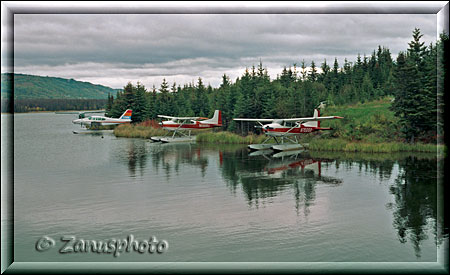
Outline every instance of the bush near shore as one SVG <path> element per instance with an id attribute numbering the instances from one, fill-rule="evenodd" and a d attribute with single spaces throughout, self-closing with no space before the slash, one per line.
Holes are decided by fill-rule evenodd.
<path id="1" fill-rule="evenodd" d="M 140 123 L 136 124 L 123 124 L 116 127 L 113 132 L 116 137 L 140 138 L 149 138 L 153 136 L 162 136 L 168 133 L 160 127 L 156 121 L 151 120 Z"/>

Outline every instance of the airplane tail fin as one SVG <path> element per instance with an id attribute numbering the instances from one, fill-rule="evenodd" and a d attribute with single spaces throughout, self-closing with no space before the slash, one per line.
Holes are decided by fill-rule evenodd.
<path id="1" fill-rule="evenodd" d="M 131 120 L 132 112 L 132 110 L 131 109 L 127 109 L 120 117 L 119 119 L 122 119 Z"/>
<path id="2" fill-rule="evenodd" d="M 222 126 L 222 120 L 221 111 L 219 110 L 215 110 L 214 115 L 212 118 L 207 120 L 201 121 L 201 123 L 212 124 L 216 124 L 218 126 Z"/>
<path id="3" fill-rule="evenodd" d="M 320 121 L 310 121 L 305 123 L 302 125 L 309 127 L 316 127 L 320 128 Z M 314 109 L 314 117 L 320 117 L 320 110 L 318 109 Z"/>

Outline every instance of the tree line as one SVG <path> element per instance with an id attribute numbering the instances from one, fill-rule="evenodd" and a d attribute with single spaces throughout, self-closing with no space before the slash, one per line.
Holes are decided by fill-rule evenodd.
<path id="1" fill-rule="evenodd" d="M 394 61 L 388 48 L 379 46 L 368 56 L 358 54 L 354 63 L 345 59 L 343 65 L 335 58 L 332 64 L 325 60 L 318 67 L 314 61 L 307 67 L 304 61 L 285 69 L 271 81 L 267 70 L 261 62 L 255 67 L 247 68 L 244 73 L 233 82 L 223 73 L 221 85 L 217 89 L 205 84 L 200 76 L 197 83 L 188 83 L 181 86 L 175 83 L 171 85 L 164 79 L 158 90 L 155 86 L 148 90 L 139 81 L 136 86 L 129 82 L 122 91 L 118 91 L 115 98 L 110 93 L 106 108 L 108 116 L 119 117 L 127 107 L 133 109 L 132 121 L 137 122 L 156 118 L 158 114 L 174 116 L 211 116 L 216 108 L 222 110 L 223 129 L 236 132 L 238 125 L 231 119 L 236 117 L 259 118 L 278 118 L 311 116 L 315 107 L 324 100 L 329 105 L 341 105 L 368 101 L 388 96 L 394 96 L 392 109 L 400 120 L 399 128 L 403 137 L 414 143 L 416 139 L 436 135 L 436 125 L 442 129 L 443 121 L 437 123 L 438 107 L 436 103 L 439 97 L 443 96 L 444 87 L 445 61 L 443 57 L 444 49 L 448 43 L 448 35 L 442 34 L 436 44 L 425 45 L 420 40 L 422 35 L 417 27 L 413 32 L 413 38 L 407 50 L 399 53 Z M 439 110 L 443 111 L 443 99 Z"/>
<path id="2" fill-rule="evenodd" d="M 55 111 L 78 110 L 96 110 L 103 109 L 107 103 L 107 99 L 50 99 L 43 98 L 39 99 L 15 99 L 13 102 L 13 108 L 14 112 L 20 112 L 43 111 Z M 11 104 L 6 100 L 2 99 L 2 111 L 9 112 Z"/>

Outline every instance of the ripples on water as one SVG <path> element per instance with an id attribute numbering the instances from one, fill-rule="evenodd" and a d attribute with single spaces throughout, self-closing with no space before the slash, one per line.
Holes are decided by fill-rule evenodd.
<path id="1" fill-rule="evenodd" d="M 74 235 L 80 238 L 98 240 L 127 237 L 130 233 L 140 240 L 154 236 L 169 241 L 169 251 L 160 255 L 125 253 L 120 256 L 121 261 L 266 261 L 322 262 L 326 261 L 369 262 L 436 261 L 437 247 L 443 239 L 436 229 L 443 226 L 443 220 L 437 217 L 437 158 L 429 155 L 338 154 L 306 152 L 280 157 L 268 155 L 249 155 L 245 147 L 190 144 L 155 144 L 147 140 L 116 138 L 110 133 L 72 135 L 71 117 L 51 114 L 20 114 L 15 116 L 14 157 L 15 217 L 15 257 L 20 261 L 118 261 L 113 256 L 81 253 L 61 256 L 56 250 L 36 253 L 34 246 L 38 238 L 47 235 L 56 239 L 64 235 Z"/>

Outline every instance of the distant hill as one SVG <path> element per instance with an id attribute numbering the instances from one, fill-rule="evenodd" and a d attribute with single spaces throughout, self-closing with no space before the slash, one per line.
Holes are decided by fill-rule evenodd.
<path id="1" fill-rule="evenodd" d="M 113 89 L 105 86 L 92 84 L 93 83 L 77 81 L 73 79 L 67 79 L 55 77 L 28 75 L 22 74 L 14 74 L 14 99 L 107 99 L 108 93 L 110 93 L 115 96 L 118 89 Z M 10 88 L 10 82 L 13 74 L 9 73 L 1 73 L 1 99 L 8 98 L 11 93 Z"/>

